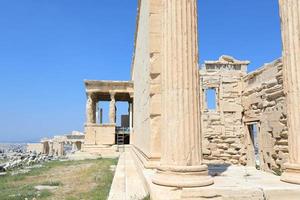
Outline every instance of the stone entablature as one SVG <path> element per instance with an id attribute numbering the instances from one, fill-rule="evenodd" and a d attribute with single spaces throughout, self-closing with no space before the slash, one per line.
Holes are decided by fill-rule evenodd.
<path id="1" fill-rule="evenodd" d="M 234 58 L 230 56 L 226 55 L 222 55 L 217 61 L 205 61 L 205 63 L 203 66 L 205 71 L 209 72 L 216 71 L 236 71 L 240 73 L 246 74 L 247 72 L 247 68 L 250 63 L 249 61 L 241 61 Z"/>
<path id="2" fill-rule="evenodd" d="M 91 80 L 86 80 L 84 81 L 86 90 L 86 94 L 92 94 L 95 96 L 96 100 L 106 101 L 110 101 L 111 99 L 111 93 L 114 93 L 115 99 L 119 101 L 128 101 L 129 98 L 130 100 L 130 95 L 133 94 L 133 82 L 131 81 L 111 81 Z"/>

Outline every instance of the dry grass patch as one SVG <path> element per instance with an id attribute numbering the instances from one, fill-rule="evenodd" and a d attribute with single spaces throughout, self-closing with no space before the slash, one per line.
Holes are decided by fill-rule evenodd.
<path id="1" fill-rule="evenodd" d="M 113 173 L 110 169 L 110 165 L 115 165 L 117 161 L 116 159 L 100 159 L 96 160 L 76 161 L 70 161 L 60 162 L 56 161 L 45 164 L 42 168 L 34 169 L 30 172 L 28 174 L 15 176 L 7 176 L 2 180 L 0 180 L 0 191 L 5 191 L 0 193 L 0 199 L 14 200 L 27 198 L 30 199 L 34 198 L 41 199 L 75 199 L 84 199 L 99 200 L 107 198 L 113 177 Z M 55 190 L 38 192 L 33 187 L 38 185 L 57 186 L 59 187 Z"/>

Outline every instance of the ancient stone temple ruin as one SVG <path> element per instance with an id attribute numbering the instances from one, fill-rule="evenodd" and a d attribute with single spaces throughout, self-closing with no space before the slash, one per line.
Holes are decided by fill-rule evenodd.
<path id="1" fill-rule="evenodd" d="M 122 145 L 129 144 L 129 136 L 132 132 L 133 122 L 133 81 L 85 81 L 87 99 L 86 108 L 85 139 L 83 147 L 83 151 L 91 153 L 111 154 L 118 149 L 116 145 L 121 143 Z M 122 115 L 122 121 L 121 126 L 117 126 L 116 122 L 117 114 L 116 103 L 117 101 L 128 102 L 128 115 Z M 109 101 L 109 123 L 103 123 L 103 111 L 99 105 L 105 101 Z"/>
<path id="2" fill-rule="evenodd" d="M 228 56 L 223 56 L 217 61 L 206 61 L 200 73 L 200 84 L 202 95 L 202 116 L 203 150 L 204 160 L 209 164 L 236 164 L 254 166 L 266 171 L 283 169 L 283 164 L 287 162 L 288 154 L 288 139 L 286 111 L 286 100 L 283 88 L 283 83 L 282 60 L 280 59 L 264 65 L 253 72 L 247 74 L 247 69 L 248 61 L 240 61 Z M 215 98 L 209 100 L 206 96 L 208 91 L 213 91 Z M 207 106 L 208 101 L 215 101 L 215 107 L 212 109 Z"/>
<path id="3" fill-rule="evenodd" d="M 282 174 L 281 181 L 300 185 L 300 135 L 298 131 L 300 127 L 300 81 L 299 77 L 300 49 L 300 0 L 280 0 L 280 9 L 283 43 L 283 54 L 281 58 L 263 65 L 255 71 L 248 73 L 247 68 L 250 62 L 223 55 L 215 61 L 206 61 L 202 66 L 198 66 L 197 0 L 191 0 L 151 0 L 147 1 L 139 0 L 134 49 L 130 81 L 86 81 L 87 107 L 87 120 L 85 126 L 85 142 L 82 150 L 101 154 L 110 151 L 117 151 L 120 142 L 116 122 L 115 101 L 125 101 L 129 103 L 129 122 L 127 126 L 129 133 L 130 152 L 136 163 L 137 168 L 152 199 L 260 199 L 269 195 L 268 199 L 280 198 L 286 195 L 291 199 L 299 197 L 300 187 L 278 181 L 271 173 Z M 274 182 L 254 182 L 250 190 L 247 186 L 242 192 L 227 192 L 235 189 L 225 189 L 222 179 L 212 178 L 210 171 L 212 165 L 235 166 L 245 166 L 270 173 L 266 176 Z M 98 117 L 97 105 L 98 101 L 110 101 L 110 124 L 102 124 Z M 276 195 L 270 193 L 270 183 L 273 189 L 277 191 Z M 292 193 L 283 192 L 282 188 L 289 188 Z"/>
<path id="4" fill-rule="evenodd" d="M 66 151 L 67 147 L 71 147 L 68 149 L 71 151 L 81 151 L 85 139 L 85 135 L 83 133 L 76 131 L 71 132 L 73 133 L 63 135 L 59 135 L 55 136 L 52 138 L 44 138 L 38 143 L 31 143 L 27 144 L 27 151 L 30 152 L 43 153 L 41 154 L 49 155 L 62 156 L 66 155 Z"/>

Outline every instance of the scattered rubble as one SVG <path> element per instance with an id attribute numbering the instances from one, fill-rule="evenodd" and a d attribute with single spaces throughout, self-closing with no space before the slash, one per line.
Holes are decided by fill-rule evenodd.
<path id="1" fill-rule="evenodd" d="M 1 147 L 0 158 L 0 172 L 5 172 L 18 169 L 26 168 L 25 171 L 20 170 L 11 174 L 15 174 L 14 175 L 21 173 L 25 173 L 29 171 L 30 171 L 30 166 L 32 167 L 35 165 L 40 164 L 47 161 L 53 160 L 57 160 L 60 158 L 56 156 L 52 156 L 34 152 L 26 152 L 25 149 L 25 145 L 19 144 L 4 144 L 6 145 L 1 144 L 0 147 Z"/>

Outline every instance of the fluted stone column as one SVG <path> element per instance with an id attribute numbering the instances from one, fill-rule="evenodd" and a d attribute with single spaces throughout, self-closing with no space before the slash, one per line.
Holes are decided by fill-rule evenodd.
<path id="1" fill-rule="evenodd" d="M 212 178 L 208 176 L 208 171 L 207 166 L 202 164 L 200 117 L 200 108 L 198 56 L 197 19 L 197 0 L 163 0 L 163 41 L 162 41 L 164 60 L 162 67 L 162 136 L 162 144 L 161 165 L 158 169 L 153 179 L 153 183 L 164 186 L 185 187 L 196 187 L 209 185 L 213 183 Z"/>
<path id="2" fill-rule="evenodd" d="M 86 122 L 87 124 L 91 124 L 96 123 L 96 103 L 92 96 L 92 94 L 88 94 L 87 96 L 86 109 Z"/>
<path id="3" fill-rule="evenodd" d="M 279 0 L 280 8 L 282 34 L 283 48 L 283 63 L 284 83 L 284 87 L 287 97 L 287 113 L 288 123 L 289 139 L 288 143 L 289 147 L 289 162 L 285 166 L 286 168 L 280 180 L 291 183 L 300 184 L 300 0 Z"/>
<path id="4" fill-rule="evenodd" d="M 115 105 L 116 107 L 115 103 L 116 105 L 115 98 L 115 93 L 111 92 L 110 95 L 111 96 L 110 107 L 109 106 L 110 110 L 109 115 L 110 122 L 111 124 L 115 124 L 116 123 L 115 118 L 116 120 L 116 115 L 115 111 L 116 113 Z"/>
<path id="5" fill-rule="evenodd" d="M 127 103 L 129 104 L 129 121 L 130 135 L 132 133 L 133 123 L 133 106 L 132 102 Z"/>
<path id="6" fill-rule="evenodd" d="M 63 156 L 64 154 L 64 142 L 59 142 L 59 151 L 58 152 L 59 156 Z"/>

